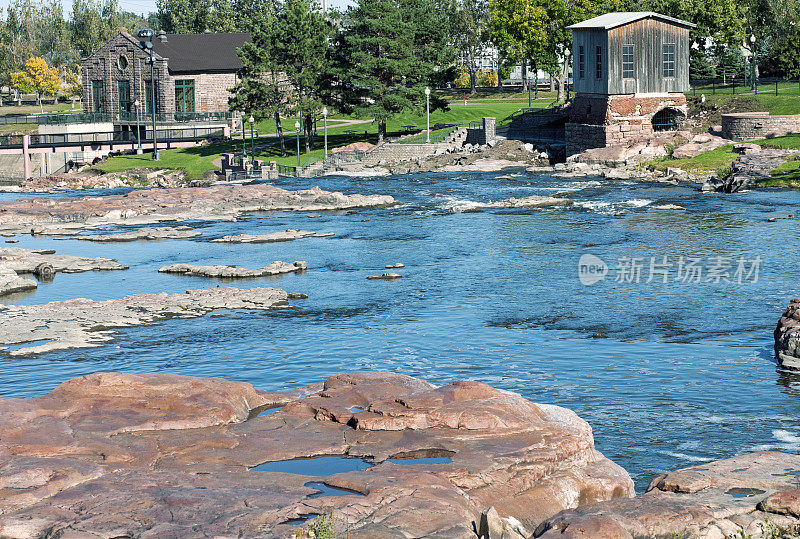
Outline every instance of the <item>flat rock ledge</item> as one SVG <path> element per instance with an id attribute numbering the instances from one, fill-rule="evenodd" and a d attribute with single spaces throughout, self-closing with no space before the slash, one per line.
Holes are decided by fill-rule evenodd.
<path id="1" fill-rule="evenodd" d="M 790 303 L 782 315 L 774 332 L 775 348 L 776 356 L 780 365 L 785 368 L 795 370 L 800 370 L 800 298 L 794 298 Z"/>
<path id="2" fill-rule="evenodd" d="M 248 212 L 273 211 L 317 211 L 390 206 L 397 203 L 392 196 L 384 195 L 345 194 L 325 191 L 317 187 L 305 190 L 289 191 L 266 184 L 249 185 L 218 185 L 202 188 L 153 189 L 128 193 L 124 195 L 94 196 L 75 198 L 32 198 L 0 203 L 0 231 L 7 232 L 53 234 L 71 233 L 77 228 L 89 228 L 119 224 L 143 225 L 169 221 L 231 221 Z"/>
<path id="3" fill-rule="evenodd" d="M 296 272 L 301 272 L 307 270 L 307 265 L 305 261 L 297 261 L 290 263 L 279 261 L 275 261 L 267 266 L 256 269 L 243 268 L 229 265 L 200 266 L 196 265 L 178 263 L 161 267 L 158 271 L 162 273 L 169 273 L 190 276 L 216 278 L 250 278 L 279 275 Z"/>
<path id="4" fill-rule="evenodd" d="M 67 381 L 45 396 L 0 401 L 0 536 L 25 537 L 289 537 L 306 519 L 332 512 L 337 537 L 366 538 L 412 537 L 473 538 L 483 511 L 493 505 L 498 516 L 530 529 L 567 507 L 632 495 L 634 485 L 626 472 L 594 449 L 591 427 L 568 409 L 529 402 L 519 395 L 475 382 L 453 382 L 439 387 L 405 375 L 380 372 L 335 375 L 322 383 L 279 394 L 257 391 L 248 383 L 165 374 L 98 373 Z M 328 457 L 320 461 L 295 460 L 291 473 L 281 472 L 275 461 Z M 336 469 L 342 463 L 359 466 Z"/>
<path id="5" fill-rule="evenodd" d="M 10 356 L 21 356 L 75 348 L 96 347 L 113 339 L 113 329 L 149 324 L 173 318 L 192 318 L 202 316 L 214 310 L 225 309 L 246 309 L 265 310 L 289 307 L 286 291 L 274 288 L 261 288 L 241 289 L 229 287 L 208 289 L 187 290 L 185 294 L 169 294 L 165 293 L 132 295 L 117 299 L 98 301 L 80 298 L 37 305 L 0 305 L 0 349 L 5 349 Z M 17 349 L 8 350 L 11 345 Z"/>
<path id="6" fill-rule="evenodd" d="M 97 257 L 85 257 L 56 254 L 56 250 L 46 249 L 29 249 L 18 247 L 0 247 L 0 264 L 19 273 L 38 273 L 38 269 L 43 264 L 50 265 L 53 273 L 77 273 L 91 271 L 101 271 L 124 270 L 129 268 L 112 259 Z"/>
<path id="7" fill-rule="evenodd" d="M 533 195 L 528 197 L 518 198 L 511 198 L 488 203 L 470 202 L 454 206 L 451 211 L 457 213 L 478 211 L 486 209 L 507 208 L 513 209 L 526 208 L 534 208 L 569 205 L 573 203 L 571 199 Z"/>
<path id="8" fill-rule="evenodd" d="M 564 512 L 540 524 L 533 537 L 566 539 L 583 538 L 630 539 L 634 537 L 673 537 L 718 539 L 738 537 L 759 538 L 799 537 L 800 528 L 800 491 L 797 480 L 800 469 L 800 456 L 777 452 L 758 452 L 667 473 L 655 479 L 644 494 L 631 499 L 616 499 L 600 503 L 584 505 Z"/>
<path id="9" fill-rule="evenodd" d="M 190 239 L 200 236 L 201 232 L 195 230 L 188 226 L 180 226 L 178 227 L 145 227 L 134 230 L 119 233 L 107 234 L 88 234 L 76 236 L 75 239 L 87 241 L 102 242 L 126 242 L 142 240 L 149 241 L 171 239 Z"/>
<path id="10" fill-rule="evenodd" d="M 332 237 L 335 233 L 322 233 L 293 229 L 288 230 L 265 234 L 250 234 L 228 235 L 217 239 L 209 240 L 213 243 L 266 243 L 283 242 L 312 237 Z"/>
<path id="11" fill-rule="evenodd" d="M 4 265 L 0 265 L 0 296 L 3 296 L 37 289 L 38 285 L 36 280 L 19 277 L 14 270 Z"/>

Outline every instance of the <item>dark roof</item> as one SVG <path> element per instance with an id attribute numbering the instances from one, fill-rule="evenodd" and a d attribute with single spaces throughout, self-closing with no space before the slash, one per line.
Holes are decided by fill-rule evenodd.
<path id="1" fill-rule="evenodd" d="M 237 53 L 238 48 L 251 41 L 251 35 L 247 33 L 206 33 L 202 34 L 167 34 L 167 41 L 163 42 L 157 37 L 153 37 L 153 49 L 156 54 L 169 59 L 168 65 L 170 73 L 227 72 L 235 72 L 241 69 L 242 65 Z"/>

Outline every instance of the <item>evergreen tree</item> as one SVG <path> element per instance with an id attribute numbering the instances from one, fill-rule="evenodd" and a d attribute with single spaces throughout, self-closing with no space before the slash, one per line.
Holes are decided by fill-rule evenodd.
<path id="1" fill-rule="evenodd" d="M 357 6 L 349 12 L 349 25 L 345 30 L 338 60 L 338 77 L 342 84 L 343 108 L 377 119 L 379 143 L 386 137 L 386 120 L 394 114 L 408 110 L 425 110 L 425 87 L 436 81 L 443 67 L 449 67 L 453 57 L 452 49 L 448 44 L 443 14 L 430 0 L 360 0 Z M 445 103 L 432 94 L 430 103 L 433 109 L 446 107 Z"/>

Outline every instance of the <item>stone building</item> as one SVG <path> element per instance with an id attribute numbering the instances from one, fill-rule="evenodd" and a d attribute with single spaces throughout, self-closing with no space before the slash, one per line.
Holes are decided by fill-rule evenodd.
<path id="1" fill-rule="evenodd" d="M 689 90 L 689 31 L 695 24 L 652 12 L 626 12 L 605 14 L 568 27 L 573 31 L 573 75 L 575 95 L 565 129 L 567 155 L 573 155 L 587 149 L 630 142 L 652 136 L 655 131 L 678 130 L 687 112 L 685 92 Z"/>
<path id="2" fill-rule="evenodd" d="M 228 112 L 229 91 L 238 82 L 238 73 L 242 66 L 236 50 L 251 39 L 248 33 L 163 34 L 152 39 L 153 44 L 156 99 L 154 104 L 151 97 L 151 69 L 148 53 L 140 45 L 140 39 L 126 32 L 120 32 L 82 61 L 84 112 L 111 115 L 114 121 L 127 122 L 136 117 L 134 103 L 138 100 L 140 104 L 139 115 L 148 116 L 155 110 L 158 114 L 177 113 L 213 113 Z"/>

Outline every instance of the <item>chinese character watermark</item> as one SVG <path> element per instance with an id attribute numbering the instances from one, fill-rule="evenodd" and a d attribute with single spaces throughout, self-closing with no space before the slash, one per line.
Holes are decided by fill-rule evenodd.
<path id="1" fill-rule="evenodd" d="M 619 257 L 611 267 L 602 259 L 592 254 L 583 254 L 578 263 L 578 276 L 581 283 L 588 286 L 608 278 L 617 283 L 648 283 L 655 282 L 667 284 L 671 282 L 699 284 L 703 283 L 718 284 L 753 284 L 758 282 L 762 260 L 759 255 L 754 258 L 713 256 L 707 258 L 680 256 L 676 258 L 666 255 L 650 257 Z"/>

